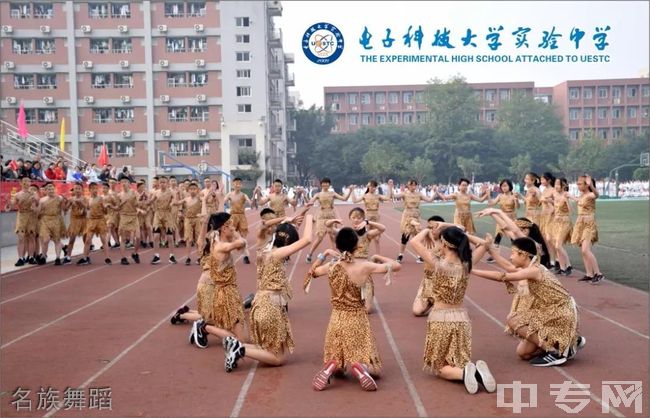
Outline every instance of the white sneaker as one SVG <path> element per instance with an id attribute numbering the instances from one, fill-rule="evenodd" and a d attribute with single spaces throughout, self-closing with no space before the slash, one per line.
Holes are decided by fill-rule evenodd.
<path id="1" fill-rule="evenodd" d="M 477 370 L 475 364 L 469 361 L 464 368 L 463 378 L 464 384 L 468 393 L 472 394 L 476 394 L 478 390 L 478 382 L 476 378 Z"/>
<path id="2" fill-rule="evenodd" d="M 490 371 L 486 362 L 482 360 L 478 360 L 476 364 L 476 368 L 479 382 L 483 385 L 488 393 L 492 393 L 496 391 L 496 383 L 494 378 Z"/>

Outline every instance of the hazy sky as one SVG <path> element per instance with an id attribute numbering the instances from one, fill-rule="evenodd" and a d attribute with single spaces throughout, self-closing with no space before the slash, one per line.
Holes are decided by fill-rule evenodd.
<path id="1" fill-rule="evenodd" d="M 586 2 L 374 2 L 284 1 L 282 17 L 276 19 L 276 24 L 282 29 L 284 50 L 295 54 L 295 64 L 290 65 L 290 71 L 295 72 L 296 86 L 305 107 L 323 104 L 323 87 L 336 85 L 421 84 L 434 77 L 444 79 L 459 73 L 470 82 L 533 81 L 538 86 L 551 86 L 566 80 L 637 77 L 648 71 L 649 51 L 649 2 Z M 609 63 L 416 63 L 361 63 L 360 54 L 375 54 L 559 54 L 607 54 L 612 57 Z M 343 54 L 336 62 L 328 65 L 317 65 L 307 59 L 301 49 L 301 40 L 306 29 L 317 22 L 327 22 L 336 25 L 342 32 L 345 43 Z M 420 52 L 414 42 L 410 49 L 404 46 L 402 37 L 411 24 L 414 30 L 421 24 L 424 38 Z M 550 31 L 553 25 L 561 36 L 556 50 L 538 49 L 544 31 Z M 435 31 L 446 27 L 450 32 L 450 42 L 457 48 L 450 50 L 431 46 Z M 503 26 L 500 41 L 504 44 L 495 52 L 491 51 L 485 38 L 489 27 Z M 511 35 L 519 26 L 532 28 L 528 36 L 529 50 L 515 49 L 515 36 Z M 610 45 L 603 51 L 598 51 L 594 45 L 595 26 L 602 27 L 610 25 L 607 38 Z M 575 26 L 586 32 L 577 51 L 568 36 Z M 365 25 L 370 32 L 373 49 L 365 52 L 359 41 Z M 463 47 L 461 39 L 469 27 L 477 37 L 472 40 L 477 44 L 477 48 Z M 382 42 L 386 35 L 386 28 L 392 28 L 391 36 L 396 41 L 390 49 L 384 49 Z"/>

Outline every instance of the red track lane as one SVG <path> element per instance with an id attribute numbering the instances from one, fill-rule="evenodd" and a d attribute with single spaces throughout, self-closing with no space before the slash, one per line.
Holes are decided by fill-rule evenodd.
<path id="1" fill-rule="evenodd" d="M 168 323 L 169 314 L 194 294 L 199 272 L 198 266 L 151 266 L 146 255 L 141 266 L 110 266 L 33 293 L 40 288 L 84 271 L 74 266 L 28 270 L 1 279 L 3 302 L 32 291 L 26 296 L 1 304 L 2 334 L 1 366 L 2 416 L 41 416 L 45 412 L 17 413 L 11 403 L 11 393 L 19 386 L 31 389 L 34 408 L 38 402 L 35 393 L 40 386 L 64 390 L 67 386 L 112 387 L 112 411 L 59 411 L 56 416 L 224 416 L 236 412 L 243 416 L 304 416 L 311 415 L 352 416 L 418 416 L 418 408 L 412 394 L 421 402 L 420 410 L 430 416 L 510 416 L 511 409 L 497 408 L 496 396 L 480 392 L 475 396 L 467 395 L 462 384 L 449 383 L 421 371 L 426 319 L 413 317 L 409 309 L 422 276 L 422 266 L 415 264 L 410 253 L 390 288 L 376 279 L 376 298 L 403 361 L 402 371 L 377 311 L 370 318 L 384 365 L 384 377 L 378 381 L 378 393 L 363 393 L 355 379 L 335 378 L 326 391 L 318 393 L 311 390 L 311 379 L 322 363 L 323 340 L 330 312 L 327 280 L 317 279 L 309 295 L 302 294 L 301 283 L 308 266 L 303 253 L 293 256 L 288 271 L 297 263 L 293 277 L 294 295 L 289 311 L 297 349 L 283 368 L 253 367 L 254 362 L 246 359 L 231 375 L 223 372 L 223 349 L 214 337 L 205 351 L 187 344 L 188 326 L 173 326 Z M 549 386 L 572 378 L 591 387 L 592 394 L 602 397 L 601 380 L 641 380 L 648 391 L 648 295 L 610 282 L 597 287 L 576 283 L 579 273 L 562 280 L 582 307 L 580 329 L 589 343 L 576 359 L 561 368 L 534 368 L 514 356 L 516 340 L 504 334 L 497 321 L 503 322 L 512 301 L 501 284 L 472 277 L 465 302 L 472 319 L 473 359 L 486 359 L 498 383 L 510 383 L 516 380 L 538 384 L 538 408 L 523 410 L 522 416 L 556 416 L 567 415 L 555 406 L 555 398 L 549 394 Z M 389 228 L 382 240 L 382 254 L 392 257 L 398 253 L 399 213 L 387 206 L 382 209 L 382 222 Z M 238 274 L 242 296 L 254 289 L 254 266 L 238 263 Z M 592 399 L 579 416 L 603 416 L 600 403 Z M 626 416 L 634 416 L 634 409 L 621 405 L 616 409 Z M 58 321 L 20 340 L 13 341 L 57 319 Z M 259 220 L 257 212 L 248 213 L 250 225 Z M 346 217 L 349 207 L 336 207 L 340 217 Z M 407 372 L 413 384 L 410 392 L 402 372 Z M 112 292 L 130 283 L 134 284 L 106 297 Z M 648 415 L 647 395 L 642 410 Z M 318 251 L 330 245 L 327 237 Z M 250 233 L 249 246 L 255 240 Z"/>

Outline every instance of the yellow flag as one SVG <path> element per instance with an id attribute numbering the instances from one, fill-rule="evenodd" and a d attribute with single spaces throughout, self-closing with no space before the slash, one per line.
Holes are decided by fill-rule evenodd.
<path id="1" fill-rule="evenodd" d="M 62 118 L 62 120 L 60 132 L 60 150 L 63 151 L 65 150 L 65 118 Z"/>

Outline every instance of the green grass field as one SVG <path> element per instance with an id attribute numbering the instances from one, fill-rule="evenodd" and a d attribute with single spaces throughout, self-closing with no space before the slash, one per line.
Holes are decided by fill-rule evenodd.
<path id="1" fill-rule="evenodd" d="M 650 268 L 648 254 L 650 204 L 648 200 L 623 201 L 615 200 L 597 200 L 597 219 L 599 234 L 599 241 L 594 247 L 594 253 L 598 260 L 601 270 L 608 279 L 643 290 L 649 291 L 649 274 Z M 440 215 L 448 221 L 453 221 L 454 204 L 431 204 L 422 207 L 422 217 L 425 219 L 432 215 Z M 490 218 L 474 218 L 475 225 L 480 235 L 490 232 L 494 234 L 495 222 Z M 573 266 L 581 270 L 584 268 L 579 248 L 569 245 L 567 249 Z M 485 204 L 472 204 L 472 211 L 475 212 L 486 206 Z M 508 246 L 510 242 L 506 239 L 501 243 Z M 524 210 L 520 207 L 519 216 L 523 216 Z M 575 221 L 575 210 L 573 217 Z"/>

